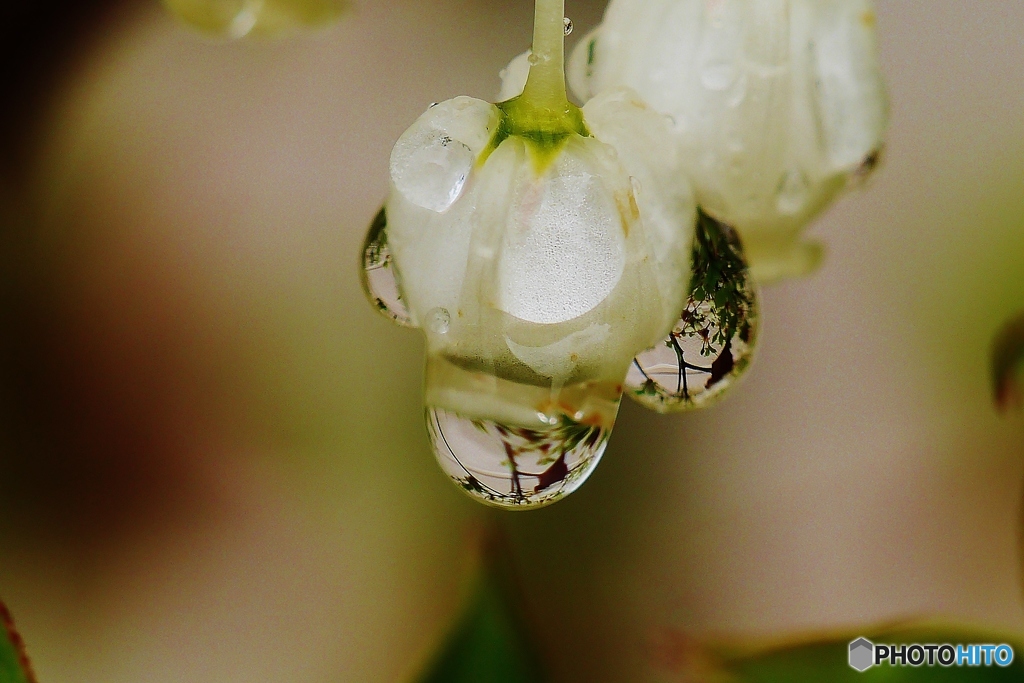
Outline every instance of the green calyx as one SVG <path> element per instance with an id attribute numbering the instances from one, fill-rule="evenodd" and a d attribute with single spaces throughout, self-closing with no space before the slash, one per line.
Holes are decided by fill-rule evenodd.
<path id="1" fill-rule="evenodd" d="M 517 137 L 524 140 L 539 173 L 552 163 L 570 136 L 591 137 L 580 108 L 565 100 L 562 107 L 536 107 L 525 94 L 496 105 L 500 114 L 500 120 L 494 135 L 480 158 L 480 164 L 509 137 Z"/>
<path id="2" fill-rule="evenodd" d="M 524 91 L 520 96 L 496 105 L 500 113 L 500 121 L 494 136 L 480 159 L 481 164 L 506 138 L 515 137 L 523 139 L 531 153 L 538 174 L 544 171 L 554 160 L 570 136 L 590 137 L 581 110 L 568 101 L 565 88 L 564 67 L 564 0 L 536 0 L 533 48 L 530 59 L 531 67 Z"/>

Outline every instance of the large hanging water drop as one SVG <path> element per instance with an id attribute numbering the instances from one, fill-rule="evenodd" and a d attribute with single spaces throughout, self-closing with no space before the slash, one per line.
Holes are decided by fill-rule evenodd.
<path id="1" fill-rule="evenodd" d="M 445 473 L 469 495 L 492 506 L 513 509 L 538 508 L 552 503 L 577 490 L 596 468 L 606 448 L 619 406 L 623 385 L 606 382 L 593 381 L 560 388 L 522 386 L 458 367 L 443 359 L 434 359 L 428 366 L 428 386 L 427 427 L 438 461 Z M 487 382 L 496 388 L 492 396 L 476 393 L 463 411 L 456 410 L 460 392 L 452 385 Z M 444 408 L 432 402 L 432 375 L 446 373 L 448 382 L 433 397 L 446 401 Z M 489 404 L 483 412 L 494 413 L 494 418 L 469 417 L 462 413 L 481 414 L 480 407 Z"/>
<path id="2" fill-rule="evenodd" d="M 693 250 L 693 273 L 689 298 L 679 321 L 663 343 L 638 355 L 631 366 L 626 381 L 626 391 L 634 400 L 655 411 L 665 413 L 705 407 L 722 396 L 746 370 L 751 362 L 756 342 L 758 323 L 756 295 L 738 235 L 733 229 L 700 211 L 695 232 Z"/>
<path id="3" fill-rule="evenodd" d="M 363 246 L 360 277 L 364 292 L 370 302 L 379 312 L 400 325 L 413 327 L 408 311 L 403 301 L 394 263 L 388 246 L 387 235 L 387 218 L 386 211 L 383 207 L 372 222 Z"/>

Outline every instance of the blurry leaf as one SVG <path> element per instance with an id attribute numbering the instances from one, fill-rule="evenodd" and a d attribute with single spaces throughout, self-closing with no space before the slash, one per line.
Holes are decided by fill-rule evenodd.
<path id="1" fill-rule="evenodd" d="M 993 345 L 992 358 L 992 369 L 995 398 L 998 407 L 1005 410 L 1012 406 L 1021 407 L 1023 397 L 1019 374 L 1024 357 L 1024 312 L 1006 324 L 996 337 Z"/>
<path id="2" fill-rule="evenodd" d="M 495 535 L 487 540 L 481 570 L 473 596 L 466 610 L 426 673 L 418 679 L 420 683 L 537 683 L 547 680 L 543 674 L 519 610 L 522 604 L 511 567 L 511 562 L 502 537 Z"/>
<path id="3" fill-rule="evenodd" d="M 207 33 L 237 39 L 251 34 L 272 36 L 286 34 L 301 27 L 319 27 L 335 21 L 347 7 L 347 0 L 163 0 L 170 12 L 191 26 Z"/>
<path id="4" fill-rule="evenodd" d="M 10 613 L 4 605 L 0 602 L 0 621 L 2 625 L 0 629 L 0 683 L 37 683 L 25 652 L 23 641 L 15 629 Z"/>
<path id="5" fill-rule="evenodd" d="M 747 650 L 734 646 L 702 646 L 683 636 L 675 635 L 670 638 L 669 650 L 662 649 L 661 655 L 666 664 L 680 675 L 679 681 L 707 683 L 803 683 L 883 682 L 890 683 L 941 682 L 959 683 L 1024 681 L 1024 649 L 1012 639 L 1003 636 L 958 628 L 911 627 L 873 632 L 867 631 L 756 650 Z M 848 665 L 848 644 L 862 636 L 875 643 L 891 645 L 926 644 L 1010 644 L 1015 650 L 1014 662 L 1008 667 L 990 666 L 914 666 L 893 667 L 884 663 L 859 673 Z"/>

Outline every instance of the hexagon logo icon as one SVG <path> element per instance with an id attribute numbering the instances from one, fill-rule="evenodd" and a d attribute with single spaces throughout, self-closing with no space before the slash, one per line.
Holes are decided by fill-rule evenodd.
<path id="1" fill-rule="evenodd" d="M 849 645 L 849 665 L 859 672 L 863 672 L 872 667 L 874 663 L 873 651 L 874 647 L 873 643 L 862 637 L 852 641 Z"/>

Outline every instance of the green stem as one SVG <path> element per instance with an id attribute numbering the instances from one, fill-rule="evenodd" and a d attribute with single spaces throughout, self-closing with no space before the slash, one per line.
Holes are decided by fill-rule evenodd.
<path id="1" fill-rule="evenodd" d="M 539 173 L 557 156 L 557 152 L 571 135 L 590 136 L 580 109 L 568 101 L 565 88 L 564 65 L 564 0 L 536 0 L 534 39 L 529 77 L 522 95 L 496 105 L 502 113 L 501 122 L 490 144 L 480 157 L 480 164 L 508 137 L 516 136 L 527 140 Z"/>
<path id="2" fill-rule="evenodd" d="M 568 104 L 565 87 L 564 68 L 564 0 L 536 0 L 534 35 L 530 73 L 523 95 L 523 100 L 530 103 L 534 108 L 564 113 Z"/>

